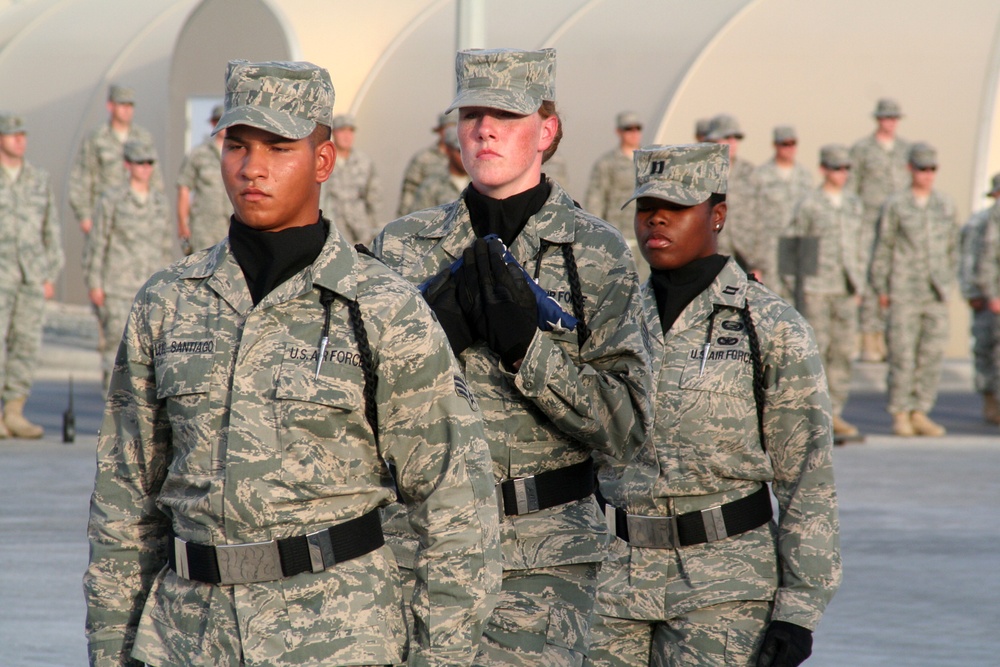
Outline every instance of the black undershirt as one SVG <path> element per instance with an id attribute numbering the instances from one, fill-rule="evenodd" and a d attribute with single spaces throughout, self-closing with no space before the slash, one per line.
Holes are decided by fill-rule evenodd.
<path id="1" fill-rule="evenodd" d="M 710 286 L 725 265 L 728 257 L 716 254 L 703 258 L 697 259 L 680 268 L 671 270 L 651 269 L 651 283 L 654 291 L 662 329 L 664 333 L 670 329 L 683 310 L 701 293 Z"/>
<path id="2" fill-rule="evenodd" d="M 230 246 L 247 282 L 254 306 L 275 288 L 315 261 L 321 252 L 329 231 L 329 223 L 320 217 L 316 223 L 301 227 L 294 227 L 275 232 L 266 232 L 253 229 L 240 222 L 233 215 L 229 231 Z"/>
<path id="3" fill-rule="evenodd" d="M 538 186 L 504 199 L 495 199 L 479 193 L 471 184 L 466 190 L 465 199 L 474 232 L 480 238 L 492 233 L 497 234 L 508 247 L 512 244 L 531 216 L 538 212 L 544 204 L 551 191 L 551 187 L 543 175 Z"/>

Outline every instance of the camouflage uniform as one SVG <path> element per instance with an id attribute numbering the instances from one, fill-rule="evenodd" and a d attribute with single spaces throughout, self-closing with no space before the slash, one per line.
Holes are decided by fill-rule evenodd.
<path id="1" fill-rule="evenodd" d="M 634 182 L 634 170 L 632 157 L 624 155 L 620 148 L 616 147 L 600 156 L 592 168 L 584 202 L 584 208 L 598 217 L 607 221 L 619 230 L 626 239 L 633 238 L 633 220 L 636 206 L 631 203 L 622 210 L 622 206 L 632 193 Z"/>
<path id="2" fill-rule="evenodd" d="M 857 324 L 856 298 L 866 280 L 865 270 L 861 263 L 859 241 L 863 215 L 860 200 L 845 190 L 839 204 L 820 188 L 809 193 L 799 204 L 789 229 L 790 235 L 819 238 L 818 264 L 816 274 L 805 278 L 804 292 L 805 296 L 804 314 L 812 327 L 827 377 L 834 416 L 841 416 L 850 388 Z"/>
<path id="3" fill-rule="evenodd" d="M 433 176 L 448 175 L 448 162 L 446 156 L 441 152 L 437 142 L 417 152 L 411 159 L 404 172 L 402 188 L 397 215 L 402 216 L 422 208 L 414 203 L 414 199 L 422 184 Z"/>
<path id="4" fill-rule="evenodd" d="M 189 223 L 191 248 L 196 251 L 214 245 L 227 236 L 232 206 L 227 194 L 222 180 L 220 164 L 221 154 L 220 149 L 213 138 L 209 137 L 201 144 L 193 149 L 185 158 L 176 185 L 186 187 L 190 191 L 191 201 Z"/>
<path id="5" fill-rule="evenodd" d="M 879 222 L 870 270 L 871 286 L 876 295 L 888 295 L 890 299 L 888 318 L 889 394 L 888 411 L 893 414 L 915 411 L 929 412 L 936 400 L 944 349 L 948 333 L 948 294 L 957 274 L 958 230 L 954 205 L 946 195 L 933 190 L 925 205 L 919 204 L 909 188 L 893 194 L 885 203 Z"/>
<path id="6" fill-rule="evenodd" d="M 758 221 L 754 209 L 755 195 L 755 167 L 744 159 L 737 159 L 730 164 L 727 198 L 728 211 L 725 227 L 719 237 L 719 252 L 736 258 L 745 269 L 754 268 L 753 261 L 758 233 L 756 226 Z"/>
<path id="7" fill-rule="evenodd" d="M 634 263 L 620 235 L 605 223 L 574 207 L 572 199 L 550 179 L 551 192 L 545 204 L 526 224 L 509 251 L 532 273 L 540 264 L 539 282 L 564 308 L 569 309 L 570 289 L 566 266 L 557 245 L 573 244 L 591 337 L 581 348 L 575 332 L 537 332 L 516 375 L 501 369 L 498 357 L 481 340 L 458 357 L 482 409 L 497 481 L 533 475 L 584 461 L 594 450 L 627 460 L 644 439 L 650 418 L 647 334 L 642 318 Z M 476 664 L 494 660 L 527 665 L 578 665 L 585 649 L 599 562 L 604 559 L 608 531 L 595 499 L 591 497 L 533 513 L 503 518 L 501 526 L 505 589 L 484 635 L 484 649 Z M 411 282 L 419 284 L 456 260 L 475 238 L 464 198 L 450 204 L 406 216 L 386 226 L 372 246 L 377 255 Z"/>
<path id="8" fill-rule="evenodd" d="M 381 195 L 381 184 L 373 162 L 369 156 L 354 148 L 347 159 L 338 158 L 334 172 L 325 184 L 321 207 L 325 215 L 331 219 L 349 242 L 369 244 L 380 227 L 376 217 Z"/>
<path id="9" fill-rule="evenodd" d="M 432 174 L 424 180 L 413 197 L 414 211 L 430 208 L 454 201 L 460 196 L 469 181 L 468 177 L 456 177 L 447 172 L 443 174 Z"/>
<path id="10" fill-rule="evenodd" d="M 333 561 L 349 544 L 321 544 L 323 534 L 333 539 L 346 521 L 366 517 L 395 498 L 386 464 L 394 464 L 398 489 L 421 541 L 413 606 L 418 629 L 408 653 L 411 666 L 469 664 L 500 579 L 497 524 L 489 457 L 475 401 L 460 374 L 446 339 L 417 292 L 378 262 L 357 254 L 325 220 L 328 232 L 316 259 L 254 304 L 242 269 L 226 240 L 154 275 L 138 293 L 123 336 L 98 446 L 98 473 L 90 511 L 91 562 L 85 577 L 91 664 L 222 665 L 381 665 L 406 659 L 404 608 L 391 551 L 374 540 L 371 550 Z M 245 125 L 300 140 L 330 119 L 335 94 L 327 72 L 309 63 L 231 63 L 227 77 L 226 111 L 218 126 Z M 196 577 L 190 542 L 217 558 L 219 577 Z M 290 540 L 309 547 L 305 563 L 288 564 L 284 549 Z M 232 550 L 210 545 L 232 546 L 247 557 L 229 567 Z"/>
<path id="11" fill-rule="evenodd" d="M 754 195 L 753 210 L 757 225 L 755 235 L 756 246 L 752 253 L 751 264 L 763 274 L 762 280 L 774 291 L 788 301 L 792 295 L 791 284 L 787 277 L 779 276 L 778 257 L 779 238 L 786 236 L 797 204 L 812 188 L 813 179 L 809 171 L 797 163 L 792 166 L 790 171 L 783 171 L 773 159 L 755 169 L 753 177 Z"/>
<path id="12" fill-rule="evenodd" d="M 32 376 L 41 342 L 44 303 L 43 286 L 45 282 L 55 282 L 64 264 L 60 224 L 48 173 L 24 161 L 14 181 L 6 170 L 0 169 L 0 388 L 4 402 L 28 397 L 32 383 Z"/>
<path id="13" fill-rule="evenodd" d="M 972 320 L 971 327 L 974 376 L 975 390 L 980 393 L 997 394 L 1000 390 L 998 382 L 997 370 L 992 361 L 992 352 L 994 345 L 994 331 L 997 316 L 989 310 L 985 293 L 980 288 L 978 282 L 980 256 L 984 248 L 988 248 L 987 231 L 991 217 L 1000 222 L 1000 204 L 995 203 L 992 207 L 974 213 L 960 230 L 959 288 L 962 295 L 969 303 L 976 302 L 978 306 L 972 305 Z M 994 233 L 994 243 L 1000 240 Z"/>
<path id="14" fill-rule="evenodd" d="M 987 311 L 993 315 L 989 338 L 993 344 L 988 353 L 990 367 L 989 374 L 983 378 L 984 385 L 988 387 L 988 381 L 1000 382 L 1000 317 L 989 310 L 989 302 L 1000 299 L 1000 204 L 995 204 L 987 211 L 988 215 L 983 227 L 983 235 L 973 273 L 972 288 L 987 301 Z M 994 386 L 994 392 L 1000 392 L 1000 386 Z M 979 340 L 977 336 L 977 348 Z"/>
<path id="15" fill-rule="evenodd" d="M 173 245 L 167 201 L 163 192 L 151 189 L 145 198 L 138 196 L 127 183 L 123 187 L 106 191 L 98 200 L 94 213 L 94 225 L 90 238 L 85 277 L 88 290 L 99 289 L 104 290 L 104 305 L 95 309 L 106 343 L 102 352 L 102 367 L 106 385 L 114 368 L 118 340 L 122 335 L 134 297 L 139 289 L 152 274 L 172 263 Z"/>

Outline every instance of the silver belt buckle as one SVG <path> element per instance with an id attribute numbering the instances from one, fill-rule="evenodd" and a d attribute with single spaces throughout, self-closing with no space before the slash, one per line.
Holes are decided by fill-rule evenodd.
<path id="1" fill-rule="evenodd" d="M 700 511 L 701 517 L 703 522 L 707 540 L 709 542 L 717 541 L 728 537 L 728 535 L 722 511 L 722 507 L 717 505 Z"/>
<path id="2" fill-rule="evenodd" d="M 502 482 L 495 484 L 495 492 L 498 514 L 499 519 L 501 522 L 506 518 L 504 500 L 502 490 Z"/>
<path id="3" fill-rule="evenodd" d="M 331 537 L 328 529 L 324 529 L 306 535 L 312 573 L 317 573 L 333 566 L 336 562 L 333 551 Z"/>
<path id="4" fill-rule="evenodd" d="M 215 547 L 220 578 L 220 585 L 243 584 L 276 580 L 283 577 L 278 546 L 275 540 L 265 542 L 231 545 L 221 545 Z"/>
<path id="5" fill-rule="evenodd" d="M 535 476 L 532 475 L 527 477 L 519 478 L 512 480 L 514 488 L 517 508 L 517 513 L 520 515 L 539 511 L 540 507 Z"/>
<path id="6" fill-rule="evenodd" d="M 649 548 L 676 548 L 680 546 L 678 529 L 676 516 L 647 516 L 627 514 L 629 541 L 633 546 Z"/>

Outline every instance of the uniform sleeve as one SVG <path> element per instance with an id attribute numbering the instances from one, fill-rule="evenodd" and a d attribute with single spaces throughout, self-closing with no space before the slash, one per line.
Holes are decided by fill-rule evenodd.
<path id="1" fill-rule="evenodd" d="M 772 619 L 786 621 L 814 630 L 841 581 L 842 573 L 839 539 L 839 522 L 832 459 L 832 434 L 830 401 L 821 360 L 810 328 L 798 314 L 789 308 L 777 323 L 769 340 L 764 342 L 765 381 L 764 442 L 774 470 L 772 489 L 779 505 L 778 550 L 781 583 L 776 595 Z"/>
<path id="2" fill-rule="evenodd" d="M 417 581 L 411 605 L 415 621 L 415 634 L 410 650 L 409 665 L 445 665 L 472 664 L 484 624 L 495 603 L 501 580 L 498 516 L 491 461 L 479 413 L 453 357 L 444 334 L 421 298 L 415 294 L 400 310 L 382 334 L 383 344 L 378 353 L 378 390 L 380 441 L 385 458 L 396 463 L 399 490 L 407 506 L 411 526 L 421 541 L 414 571 Z"/>
<path id="3" fill-rule="evenodd" d="M 603 219 L 607 216 L 607 206 L 606 197 L 609 190 L 609 179 L 604 159 L 599 159 L 593 166 L 586 191 L 584 207 L 587 211 Z"/>
<path id="4" fill-rule="evenodd" d="M 371 236 L 381 228 L 378 218 L 378 211 L 381 204 L 382 196 L 382 189 L 381 180 L 373 161 L 370 168 L 366 185 L 364 198 L 366 211 L 370 221 Z"/>
<path id="5" fill-rule="evenodd" d="M 583 290 L 588 296 L 586 322 L 591 332 L 590 338 L 579 349 L 578 354 L 571 354 L 554 341 L 552 332 L 537 330 L 517 374 L 507 374 L 523 395 L 533 401 L 560 431 L 601 452 L 618 459 L 627 460 L 641 447 L 652 427 L 652 417 L 649 339 L 635 265 L 627 248 L 621 247 L 610 270 L 601 282 Z"/>
<path id="6" fill-rule="evenodd" d="M 176 183 L 177 187 L 185 187 L 193 191 L 197 178 L 197 171 L 196 162 L 193 158 L 196 151 L 190 151 L 184 158 L 180 169 L 178 175 Z"/>
<path id="7" fill-rule="evenodd" d="M 997 209 L 993 209 L 984 225 L 982 241 L 978 249 L 978 254 L 972 279 L 973 284 L 983 297 L 989 299 L 1000 296 L 1000 259 L 997 254 L 1000 249 L 1000 219 L 997 215 Z"/>
<path id="8" fill-rule="evenodd" d="M 91 665 L 108 666 L 137 664 L 128 658 L 147 594 L 155 577 L 165 564 L 170 525 L 168 519 L 156 506 L 156 497 L 164 479 L 170 455 L 169 421 L 156 395 L 151 339 L 145 319 L 144 291 L 140 291 L 129 317 L 115 364 L 97 447 L 97 474 L 90 506 L 89 526 L 90 562 L 83 580 L 87 609 L 86 629 Z"/>
<path id="9" fill-rule="evenodd" d="M 893 254 L 898 226 L 898 216 L 891 201 L 883 205 L 878 221 L 869 274 L 869 281 L 876 295 L 885 295 L 889 293 L 889 279 L 892 268 Z"/>
<path id="10" fill-rule="evenodd" d="M 45 280 L 54 284 L 63 268 L 65 260 L 62 242 L 62 232 L 54 195 L 50 183 L 46 180 L 45 187 L 47 198 L 42 228 L 42 239 L 44 248 L 46 269 Z"/>
<path id="11" fill-rule="evenodd" d="M 88 137 L 81 145 L 78 152 L 69 177 L 68 200 L 77 220 L 91 219 L 94 215 L 95 193 L 95 182 L 98 166 L 93 144 Z"/>
<path id="12" fill-rule="evenodd" d="M 106 195 L 100 197 L 93 212 L 93 227 L 86 247 L 85 262 L 85 277 L 88 289 L 104 289 L 104 268 L 115 212 L 114 200 L 110 192 Z"/>
<path id="13" fill-rule="evenodd" d="M 421 162 L 419 159 L 419 153 L 412 157 L 405 170 L 403 180 L 397 216 L 400 217 L 419 209 L 414 206 L 413 202 L 414 196 L 423 178 L 423 171 Z"/>

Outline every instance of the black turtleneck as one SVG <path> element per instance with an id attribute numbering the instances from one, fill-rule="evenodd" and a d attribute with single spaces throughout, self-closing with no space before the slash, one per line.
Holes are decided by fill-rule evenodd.
<path id="1" fill-rule="evenodd" d="M 321 217 L 312 225 L 290 228 L 275 232 L 269 232 L 256 230 L 240 222 L 232 216 L 229 233 L 230 246 L 247 282 L 254 306 L 275 288 L 315 261 L 322 249 L 329 231 L 329 223 Z"/>
<path id="2" fill-rule="evenodd" d="M 473 229 L 477 237 L 481 238 L 492 233 L 497 234 L 507 246 L 511 245 L 525 225 L 530 217 L 539 211 L 547 199 L 552 188 L 543 175 L 538 186 L 504 199 L 495 199 L 479 193 L 472 185 L 466 189 L 465 200 L 470 216 Z"/>
<path id="3" fill-rule="evenodd" d="M 716 254 L 706 257 L 697 259 L 680 268 L 671 270 L 651 269 L 651 282 L 654 292 L 662 328 L 664 333 L 670 329 L 683 310 L 691 303 L 695 297 L 709 287 L 724 266 L 728 257 Z"/>

